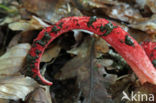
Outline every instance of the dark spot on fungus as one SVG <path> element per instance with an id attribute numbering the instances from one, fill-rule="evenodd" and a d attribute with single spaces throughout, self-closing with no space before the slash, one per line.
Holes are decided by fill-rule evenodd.
<path id="1" fill-rule="evenodd" d="M 40 54 L 42 52 L 40 50 L 36 49 L 35 52 L 36 54 Z"/>
<path id="2" fill-rule="evenodd" d="M 122 40 L 119 41 L 122 43 L 124 43 L 124 41 Z"/>
<path id="3" fill-rule="evenodd" d="M 92 16 L 92 18 L 91 16 L 87 24 L 88 27 L 92 26 L 93 22 L 97 21 L 96 20 L 96 16 Z"/>
<path id="4" fill-rule="evenodd" d="M 29 53 L 26 57 L 26 62 L 29 63 L 35 63 L 37 58 L 39 57 L 37 56 L 31 56 Z"/>
<path id="5" fill-rule="evenodd" d="M 101 33 L 102 32 L 105 30 L 107 31 L 101 36 L 106 36 L 112 32 L 114 28 L 118 27 L 116 26 L 115 26 L 110 22 L 106 24 L 104 25 L 106 26 L 102 26 L 101 24 L 100 29 Z"/>
<path id="6" fill-rule="evenodd" d="M 46 32 L 44 32 L 44 35 L 41 40 L 38 40 L 34 42 L 42 46 L 45 46 L 51 38 L 51 36 Z"/>
<path id="7" fill-rule="evenodd" d="M 127 45 L 134 46 L 134 43 L 132 39 L 127 35 L 125 37 L 125 42 Z"/>
<path id="8" fill-rule="evenodd" d="M 30 66 L 31 68 L 35 68 L 35 64 L 31 64 Z"/>
<path id="9" fill-rule="evenodd" d="M 78 20 L 77 19 L 73 19 L 73 22 L 78 22 Z"/>
<path id="10" fill-rule="evenodd" d="M 67 29 L 68 29 L 69 26 L 64 27 Z"/>
<path id="11" fill-rule="evenodd" d="M 150 55 L 150 57 L 153 57 L 154 56 L 152 52 Z"/>
<path id="12" fill-rule="evenodd" d="M 36 44 L 35 41 L 32 45 L 32 47 L 36 47 Z"/>
<path id="13" fill-rule="evenodd" d="M 104 26 L 101 25 L 100 27 L 100 31 L 103 32 L 105 30 Z"/>
<path id="14" fill-rule="evenodd" d="M 47 43 L 41 40 L 38 40 L 34 42 L 38 44 L 42 46 L 43 46 L 47 45 L 45 44 Z"/>
<path id="15" fill-rule="evenodd" d="M 155 58 L 152 62 L 152 63 L 154 66 L 155 68 L 156 66 L 156 60 Z"/>
<path id="16" fill-rule="evenodd" d="M 80 26 L 79 22 L 78 24 L 77 22 L 76 26 Z"/>
<path id="17" fill-rule="evenodd" d="M 58 25 L 61 29 L 62 28 L 63 22 L 62 22 Z"/>
<path id="18" fill-rule="evenodd" d="M 56 25 L 52 28 L 51 32 L 57 33 L 60 29 L 58 29 Z"/>
<path id="19" fill-rule="evenodd" d="M 42 39 L 43 41 L 47 41 L 51 39 L 51 36 L 47 33 L 49 32 L 44 32 L 44 35 Z"/>

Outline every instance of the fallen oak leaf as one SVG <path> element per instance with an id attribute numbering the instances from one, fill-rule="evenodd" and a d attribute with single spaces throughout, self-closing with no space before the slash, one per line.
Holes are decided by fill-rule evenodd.
<path id="1" fill-rule="evenodd" d="M 31 46 L 29 46 L 31 45 L 26 43 L 24 44 L 19 44 L 15 46 L 11 47 L 13 48 L 8 49 L 8 50 L 5 54 L 0 57 L 0 66 L 1 64 L 0 69 L 0 78 L 1 76 L 2 75 L 7 75 L 5 76 L 10 75 L 11 75 L 16 73 L 20 71 L 19 70 L 22 68 L 24 61 L 25 57 L 27 54 Z"/>

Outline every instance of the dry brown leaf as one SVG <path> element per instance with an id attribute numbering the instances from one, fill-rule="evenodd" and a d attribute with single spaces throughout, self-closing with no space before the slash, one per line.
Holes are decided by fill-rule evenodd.
<path id="1" fill-rule="evenodd" d="M 18 16 L 12 17 L 5 17 L 3 21 L 1 23 L 0 21 L 0 26 L 3 25 L 8 24 L 21 19 L 21 16 L 19 14 Z"/>
<path id="2" fill-rule="evenodd" d="M 24 61 L 25 57 L 27 54 L 31 46 L 29 46 L 31 45 L 26 43 L 24 44 L 19 44 L 9 49 L 5 54 L 0 57 L 0 77 L 4 75 L 11 75 L 16 73 L 22 68 Z"/>
<path id="3" fill-rule="evenodd" d="M 43 28 L 43 26 L 40 21 L 38 21 L 33 15 L 31 19 L 32 20 L 27 21 L 29 20 L 20 20 L 16 22 L 11 23 L 9 24 L 9 28 L 14 31 L 19 31 L 17 30 L 26 31 L 31 30 L 35 30 Z"/>
<path id="4" fill-rule="evenodd" d="M 90 9 L 91 10 L 95 8 L 99 8 L 107 10 L 108 8 L 109 7 L 105 5 L 113 5 L 118 4 L 118 1 L 110 0 L 72 0 L 72 2 L 78 9 L 86 11 L 84 10 L 88 10 L 90 13 Z"/>
<path id="5" fill-rule="evenodd" d="M 92 103 L 113 103 L 111 95 L 107 92 L 106 87 L 106 86 L 111 84 L 114 83 L 115 79 L 116 81 L 117 76 L 113 75 L 109 75 L 109 74 L 105 76 L 107 77 L 103 78 L 103 76 L 98 73 L 94 68 L 91 69 L 94 69 L 94 78 L 93 82 L 94 88 L 91 89 L 93 91 L 94 95 L 95 96 L 91 99 L 93 100 Z M 77 79 L 78 81 L 77 82 L 81 85 L 79 85 L 85 97 L 86 101 L 87 101 L 89 97 L 88 96 L 90 92 L 90 69 L 88 66 L 81 66 L 78 70 L 78 76 L 77 74 L 78 79 Z M 88 64 L 86 63 L 86 65 L 90 65 Z M 97 68 L 100 69 L 102 68 Z"/>
<path id="6" fill-rule="evenodd" d="M 116 4 L 112 7 L 108 7 L 110 8 L 106 11 L 107 15 L 113 18 L 123 21 L 131 23 L 139 21 L 144 20 L 144 19 L 140 13 L 138 9 L 135 9 L 128 4 L 124 3 L 118 3 Z"/>
<path id="7" fill-rule="evenodd" d="M 80 57 L 82 57 L 82 58 L 87 56 L 89 52 L 88 53 L 91 41 L 91 37 L 85 38 L 85 41 L 78 47 L 72 48 L 72 49 L 67 51 L 67 52 L 72 54 L 77 55 Z"/>
<path id="8" fill-rule="evenodd" d="M 71 53 L 75 53 L 79 56 L 77 56 L 65 64 L 63 68 L 61 70 L 62 73 L 58 75 L 57 76 L 58 79 L 62 80 L 74 77 L 76 76 L 77 77 L 77 81 L 82 91 L 86 101 L 87 101 L 89 97 L 88 97 L 90 89 L 90 67 L 89 69 L 90 61 L 89 52 L 92 40 L 88 38 L 81 44 L 81 46 L 74 50 L 70 51 Z M 111 80 L 114 75 L 108 75 L 106 79 L 104 79 L 102 75 L 97 74 L 97 70 L 96 72 L 93 66 L 94 72 L 94 80 L 92 81 L 94 85 L 94 95 L 95 93 L 93 100 L 95 101 L 92 103 L 112 103 L 111 96 L 108 94 L 106 89 L 104 83 L 108 84 L 113 82 L 116 80 Z M 110 82 L 103 82 L 105 81 L 109 80 L 108 81 Z M 92 53 L 91 55 L 93 55 Z M 84 54 L 81 54 L 82 53 Z"/>
<path id="9" fill-rule="evenodd" d="M 38 86 L 38 84 L 32 79 L 31 78 L 20 75 L 18 76 L 8 76 L 0 79 L 0 98 L 8 99 L 19 100 L 17 99 L 22 99 L 24 100 L 28 93 L 30 93 L 34 88 Z"/>
<path id="10" fill-rule="evenodd" d="M 156 2 L 155 0 L 144 0 L 146 1 L 146 5 L 150 8 L 153 13 L 156 13 L 156 4 L 155 6 Z"/>
<path id="11" fill-rule="evenodd" d="M 154 34 L 155 36 L 156 32 L 156 15 L 153 15 L 152 17 L 145 21 L 136 23 L 134 24 L 130 24 L 129 26 L 136 29 L 147 32 L 149 34 Z"/>
<path id="12" fill-rule="evenodd" d="M 25 43 L 32 42 L 32 41 L 34 37 L 35 35 L 36 37 L 36 33 L 33 29 L 32 31 L 23 31 L 15 35 L 11 40 L 8 45 L 8 48 L 10 48 L 18 44 L 19 43 Z"/>
<path id="13" fill-rule="evenodd" d="M 51 98 L 49 92 L 49 88 L 44 88 L 38 87 L 40 88 L 36 88 L 28 97 L 26 101 L 28 102 L 26 103 L 52 103 L 51 100 Z M 47 91 L 48 91 L 48 92 L 47 93 Z"/>
<path id="14" fill-rule="evenodd" d="M 128 90 L 128 89 L 132 83 L 131 76 L 132 75 L 126 75 L 128 76 L 123 76 L 123 78 L 117 80 L 116 83 L 115 83 L 109 87 L 113 98 L 113 101 L 116 103 L 120 103 L 121 101 L 122 96 L 123 96 L 122 92 L 124 91 L 127 92 Z"/>
<path id="15" fill-rule="evenodd" d="M 9 100 L 0 98 L 0 103 L 9 103 Z"/>
<path id="16" fill-rule="evenodd" d="M 28 11 L 33 13 L 36 14 L 44 19 L 53 23 L 56 22 L 63 17 L 74 16 L 72 15 L 78 16 L 82 15 L 78 9 L 74 7 L 71 6 L 69 2 L 71 0 L 22 0 L 23 4 L 23 5 Z"/>
<path id="17" fill-rule="evenodd" d="M 65 64 L 63 68 L 61 69 L 63 74 L 62 74 L 60 79 L 65 79 L 73 77 L 77 75 L 77 69 L 84 65 L 86 65 L 88 62 L 89 49 L 91 44 L 91 37 L 87 38 L 86 38 L 84 42 L 78 47 L 72 49 L 66 52 L 76 55 L 77 55 L 77 56 Z M 98 52 L 102 53 L 100 54 L 108 52 L 109 48 L 106 42 L 106 41 L 103 40 L 99 38 L 96 38 L 95 45 L 96 53 L 99 54 Z M 67 75 L 66 72 L 66 71 L 68 71 Z"/>
<path id="18" fill-rule="evenodd" d="M 52 47 L 46 51 L 44 53 L 41 59 L 41 62 L 48 62 L 53 58 L 57 57 L 61 49 L 60 46 L 56 45 Z"/>
<path id="19" fill-rule="evenodd" d="M 155 98 L 156 97 L 156 93 L 155 89 L 156 91 L 156 86 L 148 83 L 145 84 L 141 86 L 142 85 L 137 85 L 136 83 L 135 87 L 136 86 L 134 93 L 135 91 L 135 93 L 140 92 L 140 94 L 153 94 Z"/>
<path id="20" fill-rule="evenodd" d="M 130 4 L 124 2 L 128 2 L 129 1 L 121 2 L 125 0 L 117 1 L 119 0 L 72 0 L 73 4 L 81 10 L 86 11 L 88 13 L 96 13 L 94 14 L 90 14 L 93 15 L 99 15 L 99 13 L 103 16 L 103 14 L 107 15 L 112 18 L 122 21 L 128 22 L 130 23 L 139 21 L 143 21 L 144 19 L 141 14 L 139 10 L 130 5 Z M 132 2 L 135 2 L 131 0 L 132 3 L 135 4 Z M 98 11 L 99 10 L 100 10 L 100 12 Z M 97 11 L 96 9 L 97 9 L 98 9 Z"/>
<path id="21" fill-rule="evenodd" d="M 98 8 L 103 8 L 104 6 L 100 1 L 100 3 L 96 1 L 98 0 L 72 0 L 72 2 L 75 6 L 81 10 L 88 10 L 95 7 Z M 104 2 L 107 2 L 109 0 L 104 0 Z"/>
<path id="22" fill-rule="evenodd" d="M 112 65 L 114 61 L 111 59 L 97 59 L 97 63 L 104 67 L 107 67 Z"/>
<path id="23" fill-rule="evenodd" d="M 102 55 L 103 54 L 108 52 L 109 50 L 108 43 L 107 45 L 106 41 L 101 38 L 97 38 L 95 44 L 96 55 L 97 57 Z"/>
<path id="24" fill-rule="evenodd" d="M 64 65 L 62 69 L 61 68 L 62 73 L 60 77 L 59 76 L 59 75 L 56 76 L 57 78 L 62 79 L 66 79 L 74 77 L 77 75 L 77 72 L 79 68 L 87 64 L 88 62 L 89 49 L 91 44 L 91 37 L 87 37 L 89 38 L 86 38 L 82 44 L 80 46 L 67 51 L 67 52 L 78 56 L 75 57 Z"/>
<path id="25" fill-rule="evenodd" d="M 78 69 L 79 69 L 85 65 L 88 61 L 87 62 L 88 58 L 82 58 L 78 56 L 74 58 L 68 62 L 63 66 L 61 70 L 61 74 L 56 75 L 55 78 L 62 80 L 68 79 L 73 77 L 77 76 Z M 87 76 L 86 74 L 85 76 Z"/>

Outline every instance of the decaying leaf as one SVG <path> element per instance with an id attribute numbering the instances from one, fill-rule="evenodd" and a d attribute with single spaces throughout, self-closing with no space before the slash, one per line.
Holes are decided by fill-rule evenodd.
<path id="1" fill-rule="evenodd" d="M 95 7 L 98 8 L 102 8 L 105 6 L 101 3 L 98 3 L 97 0 L 72 0 L 72 2 L 78 9 L 83 10 L 90 10 L 90 9 Z M 104 2 L 107 2 L 109 0 L 104 0 Z"/>
<path id="2" fill-rule="evenodd" d="M 74 58 L 65 64 L 61 70 L 62 73 L 58 75 L 56 75 L 56 79 L 57 78 L 61 80 L 67 79 L 70 78 L 77 76 L 78 69 L 84 65 L 88 62 L 88 60 L 87 62 L 88 58 L 84 58 L 76 57 Z M 85 76 L 87 76 L 86 74 Z"/>
<path id="3" fill-rule="evenodd" d="M 136 1 L 141 1 L 140 5 L 141 3 L 144 7 L 145 6 L 147 5 L 155 15 L 156 11 L 156 1 L 154 0 L 138 0 Z"/>
<path id="4" fill-rule="evenodd" d="M 22 99 L 24 100 L 27 94 L 31 92 L 34 88 L 38 86 L 38 84 L 32 79 L 31 78 L 20 75 L 18 76 L 8 76 L 0 79 L 0 98 L 8 99 L 19 100 L 17 99 Z"/>
<path id="5" fill-rule="evenodd" d="M 106 102 L 107 103 L 112 103 L 111 96 L 108 94 L 106 89 L 105 86 L 104 81 L 108 81 L 110 82 L 105 82 L 107 84 L 114 82 L 115 80 L 114 81 L 110 80 L 114 77 L 113 76 L 107 75 L 107 76 L 106 80 L 104 79 L 102 75 L 98 74 L 96 69 L 92 68 L 90 68 L 90 55 L 94 55 L 92 54 L 90 54 L 90 47 L 92 43 L 92 40 L 88 38 L 82 43 L 80 47 L 71 50 L 70 53 L 74 53 L 78 55 L 64 65 L 64 66 L 61 70 L 61 74 L 56 75 L 55 77 L 61 80 L 68 79 L 68 78 L 77 77 L 77 83 L 79 84 L 79 88 L 80 88 L 82 92 L 84 97 L 85 97 L 85 101 L 84 102 L 89 100 L 90 96 L 89 95 L 91 90 L 93 93 L 94 93 L 94 97 L 91 97 L 94 102 L 95 103 L 104 103 L 103 100 L 104 98 Z M 90 69 L 94 69 L 94 80 L 92 81 L 94 86 L 94 90 L 93 88 L 91 89 L 90 86 L 91 84 L 92 86 L 90 79 Z M 85 49 L 79 49 L 81 48 L 87 48 Z M 83 55 L 81 54 L 82 52 L 83 54 Z M 102 48 L 101 46 L 100 48 Z M 115 77 L 116 79 L 116 76 Z"/>
<path id="6" fill-rule="evenodd" d="M 49 89 L 50 88 L 44 88 L 38 87 L 40 88 L 36 88 L 28 97 L 26 101 L 26 102 L 31 103 L 52 103 L 50 98 Z"/>
<path id="7" fill-rule="evenodd" d="M 129 5 L 124 3 L 119 3 L 115 4 L 112 8 L 107 11 L 107 15 L 108 15 L 113 18 L 123 21 L 132 23 L 133 22 L 139 21 L 139 20 L 143 19 L 139 11 L 139 10 L 133 8 Z"/>
<path id="8" fill-rule="evenodd" d="M 23 99 L 24 101 L 25 96 L 34 89 L 37 85 L 37 84 L 33 79 L 27 78 L 21 75 L 20 75 L 19 71 L 23 66 L 24 60 L 26 55 L 30 48 L 30 45 L 26 43 L 27 44 L 19 44 L 9 49 L 8 50 L 5 54 L 0 57 L 0 89 L 0 98 L 11 99 L 17 100 L 18 99 Z"/>
<path id="9" fill-rule="evenodd" d="M 5 54 L 0 57 L 0 77 L 4 75 L 12 75 L 18 72 L 20 72 L 18 71 L 22 68 L 24 61 L 25 57 L 27 54 L 30 48 L 30 44 L 24 43 L 26 44 L 19 44 L 9 49 Z"/>
<path id="10" fill-rule="evenodd" d="M 112 65 L 113 64 L 113 60 L 111 59 L 99 59 L 97 60 L 98 64 L 101 64 L 101 66 L 107 67 Z"/>
<path id="11" fill-rule="evenodd" d="M 97 57 L 102 55 L 103 54 L 108 52 L 109 50 L 108 43 L 107 45 L 106 41 L 101 38 L 96 38 L 95 46 L 96 54 Z"/>
<path id="12" fill-rule="evenodd" d="M 9 100 L 0 98 L 0 103 L 9 103 Z"/>
<path id="13" fill-rule="evenodd" d="M 16 31 L 21 30 L 22 31 L 35 30 L 43 28 L 43 26 L 48 26 L 46 24 L 44 25 L 40 23 L 44 23 L 40 21 L 42 20 L 39 21 L 35 16 L 32 16 L 31 20 L 27 21 L 29 20 L 20 20 L 16 22 L 10 23 L 9 26 L 10 29 Z"/>
<path id="14" fill-rule="evenodd" d="M 78 67 L 79 68 L 87 63 L 88 63 L 88 55 L 87 57 L 89 50 L 89 48 L 91 44 L 91 38 L 86 38 L 85 40 L 80 46 L 67 51 L 67 52 L 72 54 L 77 55 L 77 56 L 65 64 L 61 70 L 62 72 L 61 77 L 58 78 L 61 79 L 65 79 L 75 77 L 77 74 Z M 67 72 L 68 70 L 68 74 Z"/>
<path id="15" fill-rule="evenodd" d="M 1 23 L 0 21 L 0 25 L 3 25 L 11 23 L 20 19 L 22 18 L 19 16 L 15 16 L 17 17 L 5 17 L 3 21 Z"/>
<path id="16" fill-rule="evenodd" d="M 83 44 L 82 43 L 80 47 L 72 48 L 72 49 L 67 51 L 68 53 L 80 56 L 81 57 L 86 57 L 87 54 L 88 56 L 88 52 L 87 52 L 89 48 L 91 38 L 86 38 L 86 39 Z"/>
<path id="17" fill-rule="evenodd" d="M 23 66 L 25 57 L 30 48 L 30 44 L 41 29 L 49 26 L 64 17 L 75 16 L 96 16 L 99 18 L 105 18 L 117 24 L 130 34 L 140 43 L 146 40 L 156 41 L 156 0 L 0 0 L 0 43 L 0 47 L 7 48 L 7 52 L 0 57 L 0 99 L 0 103 L 20 103 L 24 101 L 29 103 L 51 103 L 51 98 L 55 98 L 54 103 L 74 103 L 87 102 L 91 99 L 93 102 L 90 103 L 128 103 L 120 100 L 123 96 L 122 92 L 125 91 L 129 96 L 131 92 L 148 94 L 151 93 L 156 97 L 155 86 L 148 84 L 140 85 L 135 76 L 127 66 L 128 66 L 122 57 L 111 48 L 103 39 L 96 37 L 93 33 L 83 30 L 78 30 L 80 29 L 73 30 L 75 36 L 71 35 L 73 41 L 69 41 L 68 35 L 58 38 L 58 44 L 53 45 L 47 49 L 41 59 L 41 62 L 49 62 L 47 63 L 41 63 L 40 67 L 42 67 L 41 74 L 53 81 L 52 89 L 56 90 L 49 94 L 49 89 L 41 88 L 33 79 L 25 77 L 18 72 L 23 68 Z M 94 51 L 90 49 L 93 45 L 91 37 L 95 39 Z M 94 78 L 90 77 L 90 70 L 93 70 Z M 25 98 L 32 90 L 33 92 L 29 96 L 26 101 Z M 59 59 L 58 60 L 50 62 L 53 58 Z M 91 58 L 94 54 L 95 51 L 95 58 Z M 61 90 L 56 91 L 57 88 L 61 88 Z M 59 56 L 63 54 L 68 56 Z M 134 103 L 143 103 L 138 101 Z M 90 96 L 93 92 L 94 96 Z M 90 36 L 85 34 L 85 33 L 90 34 Z M 15 101 L 10 101 L 11 98 Z M 26 43 L 24 44 L 18 44 L 20 43 Z M 73 48 L 70 51 L 69 48 Z M 52 77 L 48 76 L 52 74 Z M 46 67 L 47 71 L 45 73 Z M 57 68 L 60 69 L 53 70 Z"/>
<path id="18" fill-rule="evenodd" d="M 113 83 L 109 80 L 113 78 L 110 78 L 104 79 L 102 75 L 98 74 L 98 72 L 94 70 L 94 78 L 93 83 L 94 87 L 95 88 L 90 88 L 91 83 L 90 85 L 90 78 L 89 73 L 90 75 L 90 71 L 88 67 L 89 66 L 82 66 L 84 67 L 80 67 L 78 70 L 78 81 L 77 81 L 79 84 L 80 88 L 83 93 L 84 98 L 85 96 L 85 101 L 88 101 L 89 99 L 90 89 L 92 89 L 91 90 L 94 95 L 94 97 L 92 97 L 92 103 L 113 103 L 111 95 L 107 92 L 106 87 L 108 84 L 109 83 Z M 105 101 L 105 102 L 103 101 L 104 99 Z M 99 69 L 101 69 L 100 67 Z"/>
<path id="19" fill-rule="evenodd" d="M 121 101 L 122 96 L 123 96 L 122 92 L 125 91 L 127 93 L 132 83 L 133 85 L 133 82 L 136 82 L 132 80 L 133 76 L 134 75 L 126 75 L 121 78 L 117 78 L 119 79 L 115 82 L 117 83 L 112 84 L 109 88 L 110 88 L 110 91 L 112 95 L 113 101 L 116 103 L 120 103 Z"/>
<path id="20" fill-rule="evenodd" d="M 69 0 L 62 0 L 64 1 L 60 0 L 32 0 L 34 1 L 30 0 L 22 0 L 23 4 L 23 5 L 28 11 L 36 14 L 44 19 L 46 19 L 46 21 L 51 21 L 53 23 L 57 22 L 57 21 L 63 17 L 65 17 L 75 15 L 79 16 L 82 15 L 80 11 L 74 7 L 71 6 L 69 2 Z"/>
<path id="21" fill-rule="evenodd" d="M 151 84 L 145 83 L 147 84 L 145 84 L 142 86 L 137 84 L 135 85 L 136 87 L 135 91 L 133 92 L 138 93 L 139 92 L 141 94 L 148 94 L 146 95 L 152 94 L 155 98 L 156 94 L 156 91 L 155 90 L 156 86 Z M 146 98 L 145 97 L 145 99 L 146 99 Z"/>
<path id="22" fill-rule="evenodd" d="M 36 37 L 36 32 L 32 30 L 33 31 L 23 31 L 15 35 L 9 43 L 8 46 L 8 48 L 10 48 L 20 43 L 27 43 L 32 41 L 34 37 L 35 35 Z M 38 33 L 38 32 L 37 31 L 37 33 Z"/>
<path id="23" fill-rule="evenodd" d="M 145 21 L 139 22 L 135 24 L 130 24 L 129 26 L 133 28 L 147 32 L 149 34 L 154 34 L 155 36 L 156 32 L 156 18 L 155 20 L 156 16 L 156 15 L 153 15 L 152 17 Z"/>
<path id="24" fill-rule="evenodd" d="M 56 45 L 46 51 L 44 53 L 41 59 L 41 62 L 49 62 L 52 58 L 57 57 L 61 49 L 59 46 Z"/>

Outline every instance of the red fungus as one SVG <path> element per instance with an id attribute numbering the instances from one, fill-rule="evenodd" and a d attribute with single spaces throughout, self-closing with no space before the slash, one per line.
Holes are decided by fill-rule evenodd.
<path id="1" fill-rule="evenodd" d="M 146 53 L 150 59 L 155 68 L 156 68 L 156 42 L 144 42 L 141 44 L 144 49 Z"/>
<path id="2" fill-rule="evenodd" d="M 46 85 L 52 85 L 52 83 L 44 79 L 41 75 L 39 70 L 40 60 L 43 53 L 45 49 L 52 41 L 65 32 L 67 32 L 74 29 L 80 29 L 87 30 L 93 32 L 98 35 L 105 40 L 122 56 L 127 62 L 131 67 L 138 77 L 140 79 L 141 83 L 150 82 L 148 83 L 156 84 L 156 71 L 154 67 L 143 49 L 130 35 L 121 28 L 115 24 L 108 21 L 108 20 L 101 18 L 97 18 L 94 16 L 92 17 L 72 17 L 64 18 L 57 22 L 56 24 L 46 28 L 41 31 L 38 36 L 34 41 L 31 49 L 30 49 L 29 53 L 26 58 L 27 65 L 26 75 L 31 77 L 35 79 L 38 83 Z"/>

